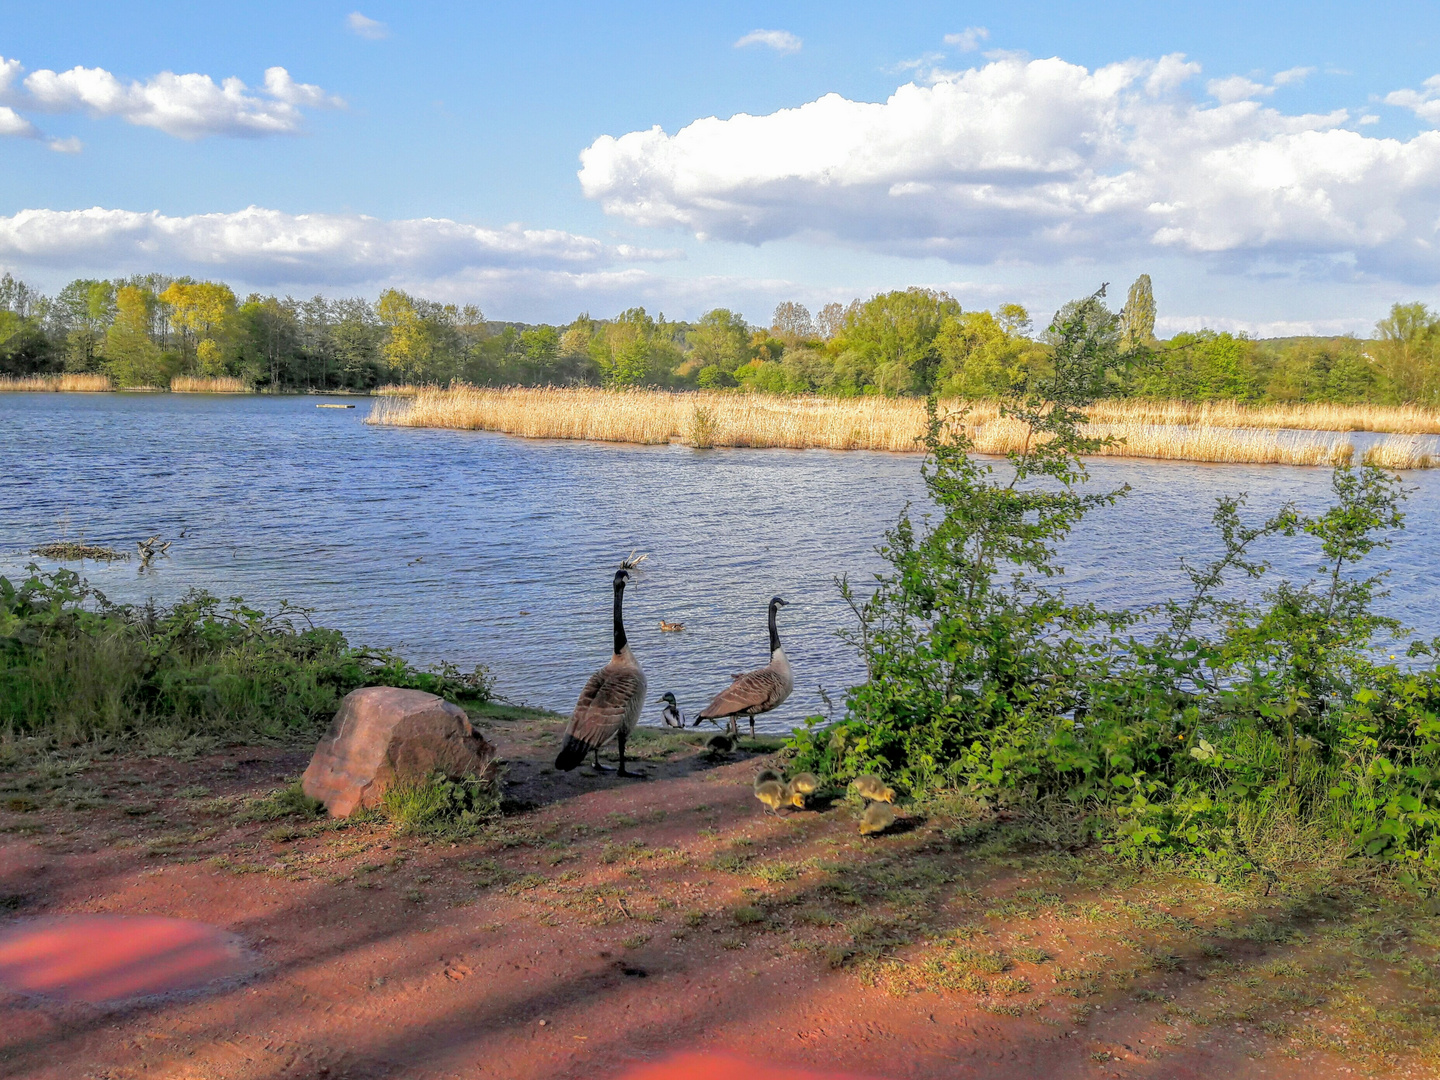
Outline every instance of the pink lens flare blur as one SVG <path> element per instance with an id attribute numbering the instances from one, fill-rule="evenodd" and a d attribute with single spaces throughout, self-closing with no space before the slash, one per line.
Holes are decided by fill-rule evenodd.
<path id="1" fill-rule="evenodd" d="M 97 1004 L 131 998 L 197 989 L 215 981 L 243 974 L 253 966 L 237 936 L 198 922 L 149 916 L 77 915 L 22 920 L 0 929 L 0 987 L 13 992 L 46 996 L 64 1001 Z"/>
<path id="2" fill-rule="evenodd" d="M 726 1055 L 687 1053 L 659 1062 L 644 1065 L 623 1074 L 620 1080 L 754 1080 L 757 1076 L 767 1080 L 879 1080 L 874 1077 L 863 1077 L 856 1074 L 782 1067 L 770 1063 L 744 1059 Z"/>

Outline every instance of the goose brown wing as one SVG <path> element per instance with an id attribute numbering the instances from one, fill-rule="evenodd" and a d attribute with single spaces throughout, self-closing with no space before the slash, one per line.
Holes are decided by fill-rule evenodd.
<path id="1" fill-rule="evenodd" d="M 780 673 L 770 668 L 764 668 L 737 676 L 730 687 L 718 694 L 696 719 L 721 718 L 752 710 L 759 712 L 769 711 L 782 702 L 787 695 L 789 689 Z"/>
<path id="2" fill-rule="evenodd" d="M 603 745 L 616 735 L 637 710 L 644 693 L 644 676 L 637 668 L 608 665 L 593 673 L 582 692 L 564 735 L 592 750 Z"/>

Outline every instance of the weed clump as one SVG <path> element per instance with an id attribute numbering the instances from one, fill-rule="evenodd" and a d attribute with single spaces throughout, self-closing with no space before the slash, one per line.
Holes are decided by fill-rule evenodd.
<path id="1" fill-rule="evenodd" d="M 438 839 L 460 839 L 472 836 L 500 818 L 499 782 L 494 779 L 450 778 L 441 773 L 436 773 L 419 782 L 393 784 L 386 792 L 381 801 L 381 812 L 404 833 Z"/>

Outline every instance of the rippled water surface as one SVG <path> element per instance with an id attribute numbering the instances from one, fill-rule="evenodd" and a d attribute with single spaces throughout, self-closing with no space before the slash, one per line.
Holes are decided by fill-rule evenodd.
<path id="1" fill-rule="evenodd" d="M 140 575 L 135 563 L 85 564 L 84 574 L 113 599 L 173 599 L 194 586 L 268 605 L 284 599 L 316 609 L 315 621 L 343 629 L 355 642 L 394 647 L 420 662 L 487 663 L 510 699 L 568 712 L 589 672 L 609 657 L 610 577 L 619 559 L 634 548 L 651 553 L 646 574 L 627 593 L 627 627 L 654 694 L 673 689 L 689 716 L 735 672 L 766 662 L 765 602 L 777 592 L 794 603 L 781 613 L 781 635 L 797 675 L 797 692 L 763 727 L 779 730 L 822 708 L 817 686 L 838 692 L 861 674 L 853 650 L 835 635 L 849 620 L 831 581 L 841 572 L 861 581 L 880 566 L 873 549 L 907 500 L 922 500 L 917 456 L 855 452 L 694 449 L 522 440 L 492 434 L 374 427 L 362 423 L 369 409 L 316 409 L 319 399 L 166 395 L 0 394 L 0 575 L 23 574 L 30 547 L 65 536 L 133 551 L 135 540 L 157 533 L 178 540 L 153 572 Z M 1269 513 L 1286 500 L 1318 508 L 1328 495 L 1329 473 L 1320 469 L 1105 460 L 1090 465 L 1096 484 L 1132 486 L 1130 497 L 1095 515 L 1063 549 L 1067 583 L 1079 594 L 1114 607 L 1152 603 L 1184 588 L 1178 558 L 1202 559 L 1216 549 L 1206 526 L 1216 495 L 1248 490 L 1256 513 Z M 1375 562 L 1393 571 L 1387 610 L 1428 637 L 1440 634 L 1440 471 L 1407 474 L 1409 529 Z M 1273 550 L 1277 570 L 1300 575 L 1316 560 L 1312 549 Z M 679 635 L 659 632 L 660 619 L 685 623 Z"/>

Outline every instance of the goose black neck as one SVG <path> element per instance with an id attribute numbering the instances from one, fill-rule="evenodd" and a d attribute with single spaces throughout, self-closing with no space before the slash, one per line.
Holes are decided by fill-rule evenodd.
<path id="1" fill-rule="evenodd" d="M 627 640 L 622 619 L 622 602 L 624 587 L 624 581 L 616 581 L 614 586 L 613 617 L 614 653 L 618 655 L 626 646 Z"/>
<path id="2" fill-rule="evenodd" d="M 777 627 L 777 605 L 772 603 L 769 608 L 768 622 L 770 642 L 770 651 L 773 653 L 781 648 Z"/>

